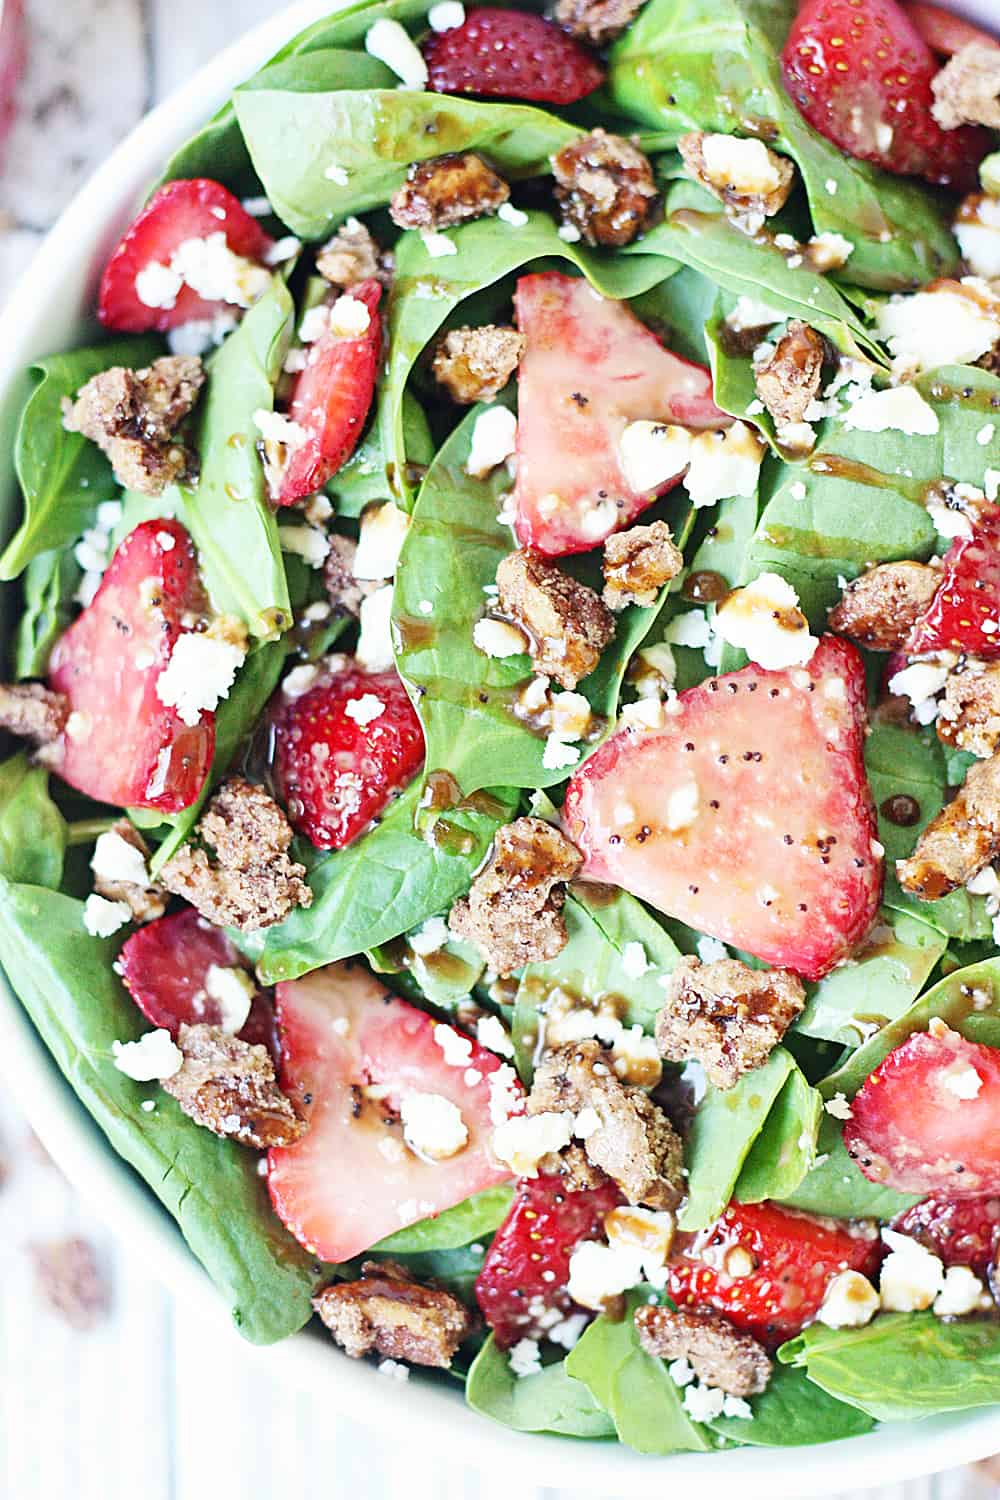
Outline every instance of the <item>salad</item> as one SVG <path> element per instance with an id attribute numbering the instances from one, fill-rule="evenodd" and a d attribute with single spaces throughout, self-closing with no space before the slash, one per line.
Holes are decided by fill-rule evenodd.
<path id="1" fill-rule="evenodd" d="M 556 0 L 552 11 L 377 0 L 339 12 L 299 35 L 177 153 L 102 270 L 93 343 L 38 360 L 13 453 L 24 509 L 0 562 L 20 601 L 0 722 L 16 738 L 0 769 L 0 960 L 49 1050 L 111 1144 L 160 1198 L 251 1341 L 276 1342 L 317 1316 L 345 1352 L 402 1381 L 418 1366 L 462 1383 L 473 1409 L 518 1430 L 620 1440 L 645 1453 L 816 1443 L 1000 1398 L 1000 42 L 933 5 L 883 0 Z"/>

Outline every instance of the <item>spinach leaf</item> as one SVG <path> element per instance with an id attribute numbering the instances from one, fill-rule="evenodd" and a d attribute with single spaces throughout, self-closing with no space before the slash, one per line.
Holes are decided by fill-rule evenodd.
<path id="1" fill-rule="evenodd" d="M 687 1232 L 707 1227 L 717 1219 L 731 1199 L 742 1168 L 795 1064 L 790 1054 L 779 1045 L 764 1064 L 743 1076 L 731 1090 L 723 1091 L 709 1087 L 696 1112 L 684 1151 L 688 1172 L 688 1195 L 678 1215 L 678 1226 Z"/>
<path id="2" fill-rule="evenodd" d="M 153 1085 L 137 1085 L 114 1067 L 111 1043 L 136 1039 L 147 1026 L 113 971 L 116 943 L 91 937 L 84 928 L 81 902 L 40 887 L 0 881 L 0 957 L 13 986 L 64 1075 L 115 1151 L 137 1170 L 177 1222 L 189 1246 L 229 1302 L 239 1330 L 254 1343 L 269 1343 L 292 1334 L 310 1318 L 310 1294 L 322 1280 L 323 1270 L 289 1235 L 271 1210 L 266 1184 L 257 1171 L 257 1155 L 200 1127 L 183 1115 L 175 1101 Z M 142 1112 L 141 1103 L 146 1097 L 156 1100 L 153 1113 Z"/>
<path id="3" fill-rule="evenodd" d="M 458 1003 L 469 996 L 482 977 L 486 966 L 481 951 L 469 943 L 452 938 L 439 949 L 429 954 L 423 955 L 410 948 L 406 960 L 406 966 L 424 999 L 430 1004 L 445 1011 L 453 1011 Z"/>
<path id="4" fill-rule="evenodd" d="M 275 517 L 267 502 L 263 470 L 256 446 L 258 435 L 253 418 L 256 410 L 273 410 L 275 386 L 289 344 L 294 316 L 293 302 L 281 276 L 275 276 L 272 285 L 210 360 L 207 388 L 200 410 L 200 478 L 196 487 L 181 489 L 184 517 L 197 547 L 202 575 L 216 610 L 244 618 L 251 635 L 270 639 L 291 625 L 291 609 Z"/>
<path id="5" fill-rule="evenodd" d="M 647 1354 L 641 1347 L 634 1321 L 635 1310 L 645 1299 L 638 1290 L 627 1295 L 625 1316 L 619 1321 L 602 1314 L 586 1330 L 565 1361 L 570 1376 L 587 1387 L 595 1401 L 610 1415 L 620 1440 L 638 1452 L 661 1455 L 682 1451 L 706 1451 L 710 1446 L 702 1428 L 687 1416 L 681 1394 L 662 1361 Z"/>
<path id="6" fill-rule="evenodd" d="M 458 1249 L 478 1240 L 489 1239 L 506 1217 L 513 1198 L 513 1188 L 506 1186 L 498 1186 L 480 1192 L 432 1218 L 422 1220 L 387 1237 L 371 1248 L 374 1252 L 387 1254 L 427 1252 Z"/>
<path id="7" fill-rule="evenodd" d="M 14 465 L 24 499 L 24 515 L 20 526 L 0 558 L 0 580 L 14 579 L 38 554 L 59 548 L 77 539 L 90 522 L 100 502 L 116 496 L 118 488 L 108 461 L 98 447 L 79 434 L 67 432 L 63 425 L 62 401 L 74 398 L 81 387 L 94 376 L 118 364 L 141 369 L 162 352 L 158 339 L 135 337 L 38 360 L 29 371 L 35 385 L 22 411 L 15 440 Z"/>
<path id="8" fill-rule="evenodd" d="M 31 765 L 27 752 L 21 752 L 0 764 L 0 876 L 10 881 L 57 889 L 61 883 L 67 838 L 66 822 L 48 794 L 48 774 L 44 767 Z"/>
<path id="9" fill-rule="evenodd" d="M 943 1321 L 931 1313 L 880 1314 L 865 1328 L 833 1330 L 815 1323 L 779 1350 L 778 1359 L 807 1373 L 809 1380 L 826 1392 L 881 1421 L 910 1420 L 930 1415 L 991 1405 L 1000 1401 L 1000 1338 L 993 1320 Z"/>
<path id="10" fill-rule="evenodd" d="M 819 1128 L 816 1163 L 794 1191 L 782 1195 L 779 1201 L 788 1207 L 835 1218 L 872 1218 L 887 1220 L 919 1201 L 919 1196 L 903 1194 L 867 1181 L 844 1147 L 841 1124 L 825 1113 Z"/>
<path id="11" fill-rule="evenodd" d="M 327 485 L 326 491 L 334 503 L 338 517 L 358 518 L 368 504 L 393 498 L 398 491 L 394 461 L 383 445 L 386 435 L 376 418 L 350 460 Z M 404 389 L 401 402 L 400 425 L 401 451 L 405 454 L 407 466 L 414 475 L 424 471 L 434 459 L 436 448 L 423 407 L 409 389 Z"/>
<path id="12" fill-rule="evenodd" d="M 27 565 L 22 581 L 23 611 L 17 623 L 14 650 L 14 671 L 17 678 L 43 677 L 46 673 L 51 648 L 70 622 L 73 597 L 82 574 L 71 551 L 63 549 L 37 553 Z"/>
<path id="13" fill-rule="evenodd" d="M 417 926 L 428 917 L 447 908 L 466 891 L 499 826 L 514 817 L 518 793 L 496 788 L 485 804 L 457 807 L 428 831 L 429 843 L 415 828 L 422 788 L 419 777 L 389 810 L 377 826 L 345 848 L 325 855 L 316 861 L 308 879 L 315 896 L 311 908 L 294 911 L 284 922 L 268 929 L 255 941 L 240 943 L 257 960 L 261 982 L 269 984 L 296 978 L 324 964 L 371 949 Z"/>
<path id="14" fill-rule="evenodd" d="M 809 1083 L 799 1068 L 793 1065 L 742 1167 L 734 1189 L 734 1197 L 741 1203 L 753 1203 L 785 1197 L 797 1189 L 813 1164 L 823 1108 L 823 1098 Z"/>
<path id="15" fill-rule="evenodd" d="M 768 1386 L 762 1394 L 750 1398 L 753 1420 L 723 1417 L 710 1420 L 706 1425 L 718 1435 L 731 1441 L 747 1445 L 787 1447 L 823 1443 L 860 1435 L 872 1429 L 874 1420 L 853 1406 L 838 1400 L 812 1381 L 802 1369 L 779 1365 L 773 1369 Z"/>
<path id="16" fill-rule="evenodd" d="M 615 1426 L 590 1394 L 586 1385 L 570 1377 L 564 1360 L 547 1366 L 539 1373 L 519 1378 L 512 1373 L 507 1354 L 498 1348 L 491 1333 L 471 1366 L 466 1383 L 466 1400 L 472 1409 L 507 1427 L 524 1432 L 546 1432 L 578 1437 L 598 1438 L 614 1436 Z"/>

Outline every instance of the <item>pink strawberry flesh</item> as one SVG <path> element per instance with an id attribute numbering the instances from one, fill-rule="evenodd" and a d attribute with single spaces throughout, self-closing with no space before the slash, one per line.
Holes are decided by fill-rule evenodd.
<path id="1" fill-rule="evenodd" d="M 826 635 L 806 668 L 770 672 L 751 666 L 682 692 L 660 731 L 620 729 L 574 774 L 564 804 L 566 834 L 585 855 L 585 877 L 625 888 L 663 912 L 770 962 L 815 981 L 849 955 L 873 923 L 881 895 L 883 863 L 862 756 L 865 727 L 865 682 L 860 654 L 849 644 Z"/>
<path id="2" fill-rule="evenodd" d="M 343 1262 L 416 1221 L 435 1216 L 472 1195 L 509 1180 L 509 1172 L 492 1158 L 491 1081 L 503 1065 L 500 1059 L 450 1027 L 450 1041 L 464 1052 L 462 1062 L 449 1063 L 435 1033 L 437 1023 L 429 1016 L 390 994 L 361 965 L 335 964 L 277 988 L 282 1085 L 310 1128 L 294 1146 L 273 1149 L 269 1155 L 269 1184 L 273 1204 L 282 1222 L 310 1251 L 326 1261 Z M 468 1143 L 454 1155 L 438 1161 L 424 1160 L 404 1144 L 401 1128 L 393 1120 L 405 1095 L 415 1093 L 438 1095 L 455 1104 L 468 1131 Z M 510 1069 L 502 1077 L 513 1091 L 520 1092 Z"/>
<path id="3" fill-rule="evenodd" d="M 852 1102 L 852 1117 L 844 1124 L 844 1143 L 865 1177 L 902 1192 L 929 1193 L 957 1198 L 972 1198 L 1000 1192 L 1000 1134 L 996 1127 L 1000 1105 L 1000 1050 L 965 1040 L 960 1034 L 943 1027 L 939 1034 L 916 1033 L 891 1052 L 865 1082 Z"/>
<path id="4" fill-rule="evenodd" d="M 1000 1240 L 1000 1196 L 963 1198 L 931 1197 L 898 1215 L 891 1225 L 894 1229 L 921 1242 L 948 1266 L 966 1265 L 984 1277 L 995 1260 Z"/>
<path id="5" fill-rule="evenodd" d="M 955 651 L 981 657 L 1000 656 L 1000 506 L 980 501 L 974 512 L 972 537 L 959 537 L 954 540 L 944 558 L 941 584 L 924 614 L 914 625 L 907 646 L 908 652 L 914 655 L 945 651 Z"/>
<path id="6" fill-rule="evenodd" d="M 592 53 L 545 18 L 515 10 L 470 8 L 462 25 L 440 33 L 431 33 L 422 47 L 429 74 L 428 88 L 435 92 L 508 98 L 565 105 L 574 103 L 596 89 L 604 81 L 605 71 Z"/>
<path id="7" fill-rule="evenodd" d="M 214 714 L 203 712 L 197 725 L 189 726 L 157 696 L 156 683 L 185 627 L 184 618 L 205 609 L 193 545 L 184 527 L 176 520 L 151 520 L 135 528 L 118 547 L 93 600 L 55 645 L 50 660 L 48 685 L 68 698 L 72 717 L 53 750 L 53 766 L 66 782 L 94 799 L 115 805 L 151 808 L 166 813 L 180 812 L 197 800 L 212 762 L 215 739 Z"/>
<path id="8" fill-rule="evenodd" d="M 730 421 L 713 403 L 711 372 L 670 352 L 625 304 L 600 297 L 583 278 L 548 271 L 519 278 L 515 299 L 517 324 L 527 344 L 518 369 L 519 410 L 515 499 L 517 536 L 522 545 L 552 557 L 590 550 L 632 521 L 681 477 L 675 474 L 654 492 L 636 492 L 627 483 L 619 451 L 621 436 L 632 420 L 649 420 L 701 429 L 720 428 Z"/>

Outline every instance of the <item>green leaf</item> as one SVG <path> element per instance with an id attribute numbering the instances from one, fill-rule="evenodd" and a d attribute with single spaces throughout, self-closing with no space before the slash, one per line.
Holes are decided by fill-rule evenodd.
<path id="1" fill-rule="evenodd" d="M 200 408 L 200 477 L 196 489 L 182 489 L 183 515 L 197 547 L 201 573 L 217 612 L 240 616 L 254 637 L 273 638 L 291 625 L 291 609 L 275 517 L 267 502 L 263 470 L 256 446 L 259 436 L 253 420 L 255 411 L 274 409 L 274 389 L 287 351 L 295 312 L 291 297 L 281 277 L 275 275 L 270 289 L 252 308 L 210 361 L 207 389 Z"/>
<path id="2" fill-rule="evenodd" d="M 752 1420 L 722 1417 L 710 1420 L 706 1425 L 715 1433 L 737 1443 L 756 1446 L 792 1447 L 823 1443 L 861 1435 L 874 1427 L 873 1419 L 854 1407 L 836 1399 L 810 1380 L 803 1370 L 780 1365 L 773 1369 L 766 1391 L 748 1399 L 754 1413 Z"/>
<path id="3" fill-rule="evenodd" d="M 457 1249 L 479 1240 L 489 1239 L 507 1216 L 513 1197 L 513 1189 L 507 1185 L 484 1190 L 432 1218 L 422 1220 L 387 1237 L 372 1247 L 374 1252 L 388 1254 L 413 1253 Z"/>
<path id="4" fill-rule="evenodd" d="M 0 764 L 0 876 L 7 880 L 57 889 L 61 883 L 68 828 L 48 792 L 48 773 L 43 766 L 32 766 L 25 751 Z"/>
<path id="5" fill-rule="evenodd" d="M 843 1142 L 841 1126 L 831 1116 L 823 1114 L 817 1144 L 817 1162 L 795 1190 L 782 1196 L 780 1200 L 785 1206 L 834 1218 L 873 1218 L 886 1221 L 919 1201 L 919 1196 L 902 1194 L 868 1181 L 848 1155 Z"/>
<path id="6" fill-rule="evenodd" d="M 565 1360 L 549 1365 L 539 1373 L 517 1379 L 511 1370 L 507 1354 L 498 1348 L 491 1333 L 471 1366 L 466 1383 L 466 1400 L 472 1409 L 507 1427 L 524 1432 L 548 1432 L 577 1437 L 597 1438 L 614 1436 L 614 1425 L 590 1394 L 586 1386 L 568 1375 Z"/>
<path id="7" fill-rule="evenodd" d="M 0 887 L 0 958 L 14 988 L 62 1072 L 115 1151 L 141 1175 L 178 1224 L 191 1249 L 231 1305 L 239 1330 L 254 1343 L 271 1343 L 298 1330 L 311 1316 L 310 1295 L 323 1280 L 323 1269 L 289 1236 L 272 1211 L 256 1154 L 201 1127 L 183 1115 L 175 1101 L 155 1086 L 136 1084 L 113 1066 L 112 1042 L 137 1039 L 147 1025 L 113 971 L 116 943 L 91 937 L 84 928 L 82 902 L 39 887 L 1 882 Z M 140 1106 L 145 1099 L 155 1100 L 155 1110 L 147 1114 Z"/>
<path id="8" fill-rule="evenodd" d="M 16 627 L 14 655 L 14 672 L 18 679 L 45 676 L 51 648 L 70 622 L 74 595 L 82 573 L 70 550 L 52 550 L 36 554 L 27 565 L 22 582 L 23 610 Z"/>
<path id="9" fill-rule="evenodd" d="M 15 441 L 14 464 L 24 500 L 24 515 L 20 526 L 0 558 L 0 580 L 15 579 L 35 556 L 75 541 L 91 522 L 99 503 L 117 495 L 118 488 L 106 456 L 81 434 L 67 432 L 63 425 L 62 402 L 74 398 L 81 387 L 94 376 L 114 366 L 144 367 L 162 352 L 158 339 L 136 338 L 46 357 L 30 367 L 35 386 L 23 409 Z"/>
<path id="10" fill-rule="evenodd" d="M 910 1420 L 943 1412 L 964 1410 L 1000 1403 L 1000 1340 L 994 1320 L 944 1321 L 931 1313 L 880 1314 L 865 1328 L 833 1330 L 816 1323 L 778 1351 L 780 1361 L 806 1371 L 809 1380 L 833 1396 L 882 1421 Z"/>
<path id="11" fill-rule="evenodd" d="M 734 1196 L 740 1203 L 753 1203 L 785 1197 L 800 1185 L 815 1160 L 817 1138 L 823 1111 L 823 1098 L 809 1083 L 799 1068 L 793 1065 L 742 1167 L 734 1189 Z"/>
<path id="12" fill-rule="evenodd" d="M 266 930 L 261 944 L 240 942 L 259 961 L 258 972 L 266 984 L 292 979 L 323 965 L 379 946 L 445 909 L 468 889 L 473 875 L 486 854 L 498 827 L 512 819 L 518 802 L 516 792 L 499 788 L 449 812 L 428 833 L 441 842 L 429 842 L 414 829 L 422 789 L 418 778 L 395 803 L 376 827 L 342 850 L 334 851 L 317 860 L 308 879 L 315 896 L 312 907 L 295 911 L 282 923 Z"/>
<path id="13" fill-rule="evenodd" d="M 376 418 L 371 424 L 353 456 L 325 488 L 334 503 L 339 517 L 359 517 L 367 504 L 392 498 L 398 491 L 393 458 L 383 450 L 384 433 Z M 410 390 L 405 389 L 401 398 L 401 443 L 409 471 L 415 475 L 424 472 L 434 459 L 436 448 L 423 407 Z"/>

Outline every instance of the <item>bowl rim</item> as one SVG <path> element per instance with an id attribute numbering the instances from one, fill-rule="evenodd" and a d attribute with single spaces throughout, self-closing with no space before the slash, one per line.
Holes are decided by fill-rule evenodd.
<path id="1" fill-rule="evenodd" d="M 397 1438 L 434 1445 L 437 1452 L 477 1467 L 493 1456 L 527 1484 L 575 1488 L 584 1492 L 620 1493 L 651 1475 L 651 1461 L 618 1444 L 515 1433 L 466 1409 L 457 1390 L 416 1379 L 404 1385 L 380 1378 L 374 1368 L 339 1356 L 326 1336 L 311 1328 L 268 1348 L 257 1348 L 237 1336 L 220 1297 L 184 1243 L 179 1231 L 139 1177 L 114 1151 L 66 1082 L 6 980 L 0 973 L 0 1064 L 9 1089 L 49 1153 L 125 1244 L 140 1250 L 156 1279 L 196 1305 L 205 1325 L 230 1342 L 228 1350 L 295 1387 L 331 1397 L 339 1413 L 367 1426 L 391 1413 Z M 26 389 L 26 368 L 33 358 L 72 343 L 88 320 L 98 266 L 147 184 L 153 181 L 167 156 L 227 98 L 233 88 L 305 26 L 338 7 L 329 0 L 298 0 L 223 50 L 140 122 L 74 197 L 24 270 L 0 316 L 0 432 L 9 436 Z M 1000 1448 L 1000 1407 L 940 1416 L 907 1425 L 904 1443 L 894 1441 L 899 1428 L 889 1424 L 866 1436 L 805 1449 L 747 1448 L 705 1455 L 679 1454 L 669 1458 L 670 1478 L 739 1482 L 744 1496 L 807 1496 L 903 1480 L 990 1455 Z M 9 473 L 2 486 L 14 494 Z"/>

